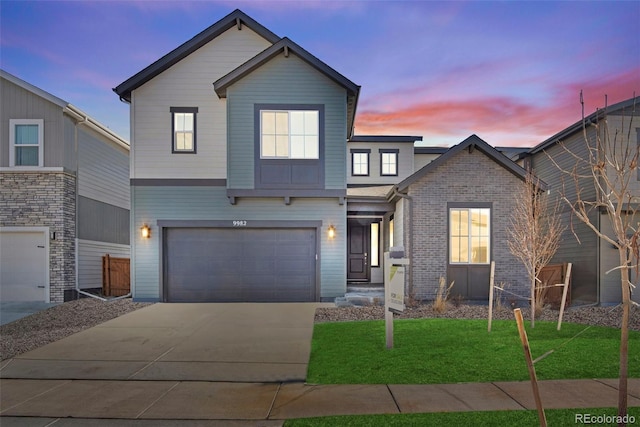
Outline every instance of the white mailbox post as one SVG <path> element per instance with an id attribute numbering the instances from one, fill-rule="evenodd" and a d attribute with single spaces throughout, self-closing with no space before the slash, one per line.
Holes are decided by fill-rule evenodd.
<path id="1" fill-rule="evenodd" d="M 405 291 L 405 266 L 409 265 L 409 259 L 403 258 L 404 254 L 404 248 L 394 247 L 384 254 L 385 313 L 386 339 L 386 348 L 393 348 L 393 317 L 394 313 L 403 313 L 405 306 L 404 301 Z"/>

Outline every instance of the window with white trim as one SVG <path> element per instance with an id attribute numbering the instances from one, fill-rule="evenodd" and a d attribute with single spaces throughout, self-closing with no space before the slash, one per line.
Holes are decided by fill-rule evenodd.
<path id="1" fill-rule="evenodd" d="M 488 264 L 490 259 L 490 217 L 491 213 L 489 208 L 451 208 L 449 211 L 449 243 L 450 251 L 449 258 L 450 264 Z"/>
<path id="2" fill-rule="evenodd" d="M 196 116 L 198 111 L 198 107 L 171 107 L 170 109 L 172 117 L 172 153 L 196 153 Z"/>
<path id="3" fill-rule="evenodd" d="M 260 146 L 262 159 L 319 159 L 319 112 L 315 110 L 260 110 Z"/>
<path id="4" fill-rule="evenodd" d="M 44 167 L 44 119 L 10 119 L 10 142 L 9 167 Z"/>

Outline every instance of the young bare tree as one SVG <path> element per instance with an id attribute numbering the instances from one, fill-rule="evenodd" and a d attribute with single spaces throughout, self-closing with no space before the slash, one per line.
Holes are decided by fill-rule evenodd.
<path id="1" fill-rule="evenodd" d="M 521 261 L 525 267 L 530 283 L 531 315 L 531 326 L 535 327 L 536 297 L 536 283 L 542 284 L 539 278 L 540 271 L 551 261 L 559 246 L 561 235 L 564 229 L 558 214 L 558 203 L 551 205 L 549 201 L 549 196 L 544 192 L 539 179 L 529 169 L 526 174 L 524 190 L 519 194 L 515 196 L 515 206 L 511 214 L 507 242 L 511 253 Z"/>
<path id="2" fill-rule="evenodd" d="M 640 188 L 638 166 L 640 147 L 637 141 L 632 141 L 632 136 L 640 126 L 640 121 L 636 120 L 638 98 L 634 97 L 628 109 L 615 116 L 616 125 L 610 126 L 605 97 L 605 108 L 586 120 L 584 113 L 584 102 L 581 92 L 580 99 L 582 106 L 582 133 L 588 156 L 579 156 L 565 146 L 565 151 L 575 159 L 575 166 L 570 170 L 564 169 L 550 157 L 552 161 L 568 180 L 569 184 L 564 183 L 561 198 L 571 209 L 574 215 L 601 239 L 609 243 L 618 250 L 619 265 L 607 273 L 619 270 L 621 279 L 622 313 L 619 364 L 619 378 L 618 415 L 623 418 L 627 413 L 628 331 L 631 303 L 631 294 L 635 286 L 631 281 L 631 273 L 638 274 L 638 264 L 640 232 Z M 612 234 L 605 233 L 593 219 L 600 212 L 604 212 L 611 223 Z M 596 196 L 593 201 L 582 197 L 583 184 L 589 181 L 595 188 Z M 564 189 L 567 184 L 575 187 L 576 195 L 570 199 Z"/>

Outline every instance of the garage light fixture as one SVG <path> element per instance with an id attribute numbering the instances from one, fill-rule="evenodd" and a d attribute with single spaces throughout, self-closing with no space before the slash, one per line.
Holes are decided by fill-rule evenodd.
<path id="1" fill-rule="evenodd" d="M 334 226 L 332 225 L 330 225 L 328 229 L 328 235 L 329 239 L 333 239 L 334 238 L 336 234 L 336 230 Z"/>
<path id="2" fill-rule="evenodd" d="M 150 238 L 151 236 L 151 231 L 150 227 L 146 224 L 144 224 L 141 228 L 141 234 L 142 238 Z"/>

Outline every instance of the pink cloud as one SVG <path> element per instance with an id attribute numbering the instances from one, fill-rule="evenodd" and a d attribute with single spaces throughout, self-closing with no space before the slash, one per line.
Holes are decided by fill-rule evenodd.
<path id="1" fill-rule="evenodd" d="M 474 133 L 486 135 L 490 144 L 501 145 L 533 146 L 581 119 L 581 110 L 579 94 L 582 88 L 586 102 L 585 113 L 589 114 L 604 105 L 604 94 L 608 95 L 608 105 L 628 99 L 639 93 L 640 67 L 619 74 L 598 79 L 546 88 L 549 93 L 541 94 L 532 93 L 530 97 L 502 95 L 476 95 L 461 99 L 459 94 L 453 94 L 448 101 L 440 91 L 434 95 L 431 102 L 424 88 L 401 88 L 402 93 L 423 93 L 420 99 L 407 95 L 404 105 L 400 103 L 396 93 L 380 96 L 372 103 L 362 100 L 356 122 L 357 134 L 413 134 L 422 135 L 425 141 L 437 142 L 444 140 L 455 143 Z M 541 103 L 535 95 L 548 100 Z"/>

